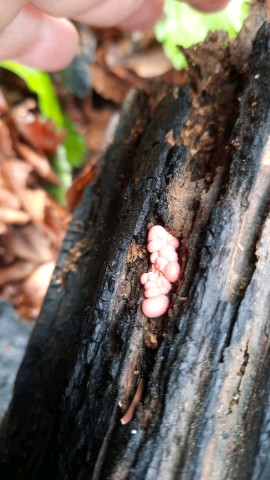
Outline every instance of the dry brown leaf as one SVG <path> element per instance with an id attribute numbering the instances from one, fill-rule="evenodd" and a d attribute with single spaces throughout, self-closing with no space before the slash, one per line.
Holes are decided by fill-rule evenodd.
<path id="1" fill-rule="evenodd" d="M 7 227 L 5 223 L 1 222 L 0 223 L 0 235 L 3 235 L 7 233 Z"/>
<path id="2" fill-rule="evenodd" d="M 15 210 L 8 208 L 0 207 L 0 222 L 2 222 L 6 224 L 10 224 L 21 225 L 28 223 L 31 219 L 29 215 L 25 212 L 21 210 Z"/>
<path id="3" fill-rule="evenodd" d="M 172 67 L 170 60 L 165 55 L 161 46 L 157 45 L 140 52 L 129 52 L 128 54 L 117 45 L 112 45 L 107 49 L 106 58 L 106 62 L 110 69 L 116 73 L 120 67 L 125 67 L 125 70 L 131 70 L 136 73 L 139 77 L 147 79 L 162 75 L 169 71 Z"/>
<path id="4" fill-rule="evenodd" d="M 170 61 L 164 54 L 162 47 L 158 46 L 152 48 L 147 51 L 139 53 L 128 59 L 126 64 L 127 68 L 135 72 L 139 77 L 147 79 L 154 78 L 163 75 L 169 71 L 173 67 Z"/>
<path id="5" fill-rule="evenodd" d="M 18 196 L 21 201 L 21 203 L 25 210 L 30 216 L 33 221 L 39 223 L 43 223 L 45 216 L 46 196 L 46 192 L 41 189 L 30 190 L 32 189 L 19 189 L 18 192 Z"/>
<path id="6" fill-rule="evenodd" d="M 91 99 L 86 99 L 83 103 L 83 110 L 87 120 L 86 138 L 88 147 L 91 152 L 91 154 L 97 152 L 100 157 L 100 153 L 104 146 L 104 140 L 106 132 L 107 127 L 116 109 L 106 108 L 99 110 L 93 107 Z"/>
<path id="7" fill-rule="evenodd" d="M 7 283 L 1 287 L 1 298 L 9 302 L 12 302 L 15 307 L 16 305 L 16 301 L 18 298 L 20 289 L 20 284 L 18 283 Z"/>
<path id="8" fill-rule="evenodd" d="M 91 182 L 94 176 L 95 170 L 95 165 L 91 165 L 93 166 L 88 166 L 86 170 L 84 170 L 80 176 L 76 179 L 68 190 L 66 195 L 67 203 L 68 207 L 70 211 L 73 211 L 77 204 L 78 204 L 82 197 L 85 186 Z"/>
<path id="9" fill-rule="evenodd" d="M 44 119 L 34 114 L 32 110 L 36 108 L 36 103 L 32 99 L 28 99 L 12 109 L 12 118 L 20 134 L 35 148 L 43 151 L 49 154 L 54 154 L 58 145 L 62 143 L 65 137 L 65 132 L 63 129 L 59 130 L 51 119 Z"/>
<path id="10" fill-rule="evenodd" d="M 9 106 L 4 95 L 2 90 L 0 88 L 0 115 L 2 116 L 7 113 L 9 112 Z"/>
<path id="11" fill-rule="evenodd" d="M 44 299 L 53 271 L 55 263 L 51 262 L 38 267 L 21 283 L 13 284 L 9 284 L 9 289 L 5 286 L 3 289 L 3 294 L 7 300 L 13 300 L 13 302 L 21 318 L 29 319 L 37 317 Z"/>
<path id="12" fill-rule="evenodd" d="M 45 210 L 45 224 L 50 230 L 50 231 L 54 233 L 59 242 L 59 246 L 62 241 L 64 234 L 71 219 L 71 215 L 67 211 L 67 209 L 58 204 L 53 198 L 47 195 L 47 204 Z"/>
<path id="13" fill-rule="evenodd" d="M 0 206 L 10 208 L 14 210 L 19 210 L 21 207 L 21 203 L 19 199 L 16 195 L 6 188 L 0 186 Z"/>
<path id="14" fill-rule="evenodd" d="M 39 309 L 42 303 L 48 288 L 54 270 L 55 264 L 54 260 L 53 262 L 46 263 L 39 266 L 30 274 L 23 284 L 23 289 L 24 291 L 32 301 L 31 303 L 36 305 Z"/>
<path id="15" fill-rule="evenodd" d="M 53 184 L 58 186 L 60 183 L 58 178 L 54 172 L 46 156 L 33 150 L 33 149 L 25 144 L 21 143 L 16 143 L 16 147 L 22 158 L 28 162 L 32 166 L 36 173 L 49 182 Z"/>
<path id="16" fill-rule="evenodd" d="M 46 196 L 47 202 L 46 209 L 50 209 L 54 211 L 55 215 L 59 220 L 60 222 L 65 221 L 66 217 L 69 215 L 66 208 L 59 204 L 53 197 L 48 194 Z"/>
<path id="17" fill-rule="evenodd" d="M 49 120 L 44 120 L 39 117 L 35 117 L 34 121 L 28 124 L 24 124 L 23 131 L 23 135 L 28 141 L 31 145 L 40 150 L 42 150 L 48 154 L 54 154 L 57 148 L 63 141 L 66 135 L 65 131 L 63 129 L 57 130 L 55 125 L 53 121 Z"/>
<path id="18" fill-rule="evenodd" d="M 16 107 L 11 114 L 5 99 L 0 90 L 0 140 L 0 276 L 1 296 L 14 304 L 19 314 L 26 318 L 37 316 L 52 274 L 56 259 L 66 228 L 67 210 L 56 203 L 43 189 L 41 179 L 59 186 L 59 181 L 52 169 L 48 159 L 43 152 L 54 153 L 58 145 L 64 139 L 64 131 L 58 132 L 51 121 L 44 121 L 37 117 L 33 110 L 36 106 L 35 100 L 31 99 Z M 23 143 L 19 138 L 25 138 L 29 144 Z"/>
<path id="19" fill-rule="evenodd" d="M 103 146 L 104 142 L 105 128 L 103 131 L 100 127 L 100 125 L 98 125 L 93 122 L 89 127 L 87 134 L 87 144 L 91 152 L 100 152 Z"/>
<path id="20" fill-rule="evenodd" d="M 0 285 L 4 285 L 8 283 L 9 282 L 16 282 L 23 279 L 32 273 L 32 272 L 36 267 L 36 265 L 28 261 L 17 260 L 17 261 L 12 264 L 5 267 L 0 267 Z"/>
<path id="21" fill-rule="evenodd" d="M 12 140 L 11 138 L 10 131 L 6 124 L 0 118 L 0 154 L 1 158 L 6 159 L 4 158 L 14 157 L 15 155 L 12 144 Z"/>
<path id="22" fill-rule="evenodd" d="M 44 231 L 36 225 L 31 223 L 22 227 L 10 227 L 8 237 L 4 239 L 4 248 L 9 248 L 9 251 L 13 253 L 13 255 L 21 259 L 28 260 L 37 264 L 49 262 L 55 258 L 55 253 L 52 247 L 52 243 L 48 236 L 44 234 Z"/>
<path id="23" fill-rule="evenodd" d="M 1 165 L 2 174 L 4 178 L 14 191 L 16 191 L 20 188 L 26 187 L 30 174 L 33 170 L 33 168 L 25 162 L 17 159 L 10 159 L 2 162 Z"/>
<path id="24" fill-rule="evenodd" d="M 93 87 L 97 93 L 107 99 L 111 100 L 117 104 L 122 103 L 127 93 L 130 88 L 130 84 L 124 80 L 117 78 L 113 73 L 106 69 L 96 64 L 92 64 L 90 67 L 90 71 L 92 80 Z"/>

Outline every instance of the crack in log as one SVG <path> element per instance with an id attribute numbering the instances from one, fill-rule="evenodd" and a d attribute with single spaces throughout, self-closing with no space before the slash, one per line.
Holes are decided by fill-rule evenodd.
<path id="1" fill-rule="evenodd" d="M 241 365 L 237 374 L 238 375 L 240 376 L 239 382 L 237 386 L 237 388 L 234 394 L 233 395 L 228 407 L 228 413 L 226 414 L 232 414 L 234 405 L 238 404 L 240 400 L 241 392 L 241 387 L 243 379 L 243 377 L 245 374 L 246 368 L 248 364 L 250 355 L 248 351 L 249 340 L 247 340 L 246 347 L 243 353 L 243 361 Z"/>
<path id="2" fill-rule="evenodd" d="M 227 278 L 228 279 L 225 294 L 225 299 L 231 303 L 238 303 L 238 297 L 243 297 L 252 275 L 255 268 L 256 258 L 255 251 L 261 229 L 270 205 L 270 170 L 269 165 L 266 165 L 265 160 L 269 161 L 269 154 L 264 153 L 269 149 L 269 139 L 262 153 L 261 162 L 261 166 L 248 197 L 248 207 L 244 213 L 241 222 L 235 248 L 232 255 L 232 259 Z"/>

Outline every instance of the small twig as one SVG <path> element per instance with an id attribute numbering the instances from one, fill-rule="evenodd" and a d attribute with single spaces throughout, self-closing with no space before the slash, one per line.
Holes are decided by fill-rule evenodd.
<path id="1" fill-rule="evenodd" d="M 144 380 L 140 379 L 136 392 L 129 407 L 125 414 L 120 420 L 121 424 L 124 425 L 128 424 L 132 419 L 137 406 L 141 399 L 144 386 Z"/>

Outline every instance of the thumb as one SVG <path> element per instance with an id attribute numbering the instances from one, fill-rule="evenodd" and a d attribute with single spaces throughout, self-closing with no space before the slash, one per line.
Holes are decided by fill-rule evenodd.
<path id="1" fill-rule="evenodd" d="M 78 35 L 74 26 L 67 20 L 54 18 L 42 13 L 31 6 L 27 4 L 12 22 L 0 32 L 0 43 L 1 47 L 0 54 L 0 60 L 11 59 L 32 67 L 48 71 L 53 71 L 62 69 L 68 65 L 76 53 L 78 44 Z"/>

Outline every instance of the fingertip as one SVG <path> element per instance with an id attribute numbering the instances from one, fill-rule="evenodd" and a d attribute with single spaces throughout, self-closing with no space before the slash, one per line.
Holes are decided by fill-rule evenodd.
<path id="1" fill-rule="evenodd" d="M 52 72 L 61 70 L 68 66 L 76 54 L 77 52 L 79 41 L 78 33 L 74 25 L 69 21 L 65 19 L 57 19 L 46 15 L 42 15 L 42 22 L 39 31 L 31 45 L 22 52 L 16 55 L 13 59 L 18 62 L 37 69 Z"/>
<path id="2" fill-rule="evenodd" d="M 213 13 L 224 9 L 228 4 L 230 0 L 190 0 L 186 2 L 188 3 L 194 8 L 202 12 L 207 13 Z"/>
<path id="3" fill-rule="evenodd" d="M 169 298 L 165 295 L 161 294 L 154 297 L 145 299 L 142 304 L 142 311 L 145 316 L 149 318 L 157 318 L 164 314 L 168 310 L 169 304 Z"/>
<path id="4" fill-rule="evenodd" d="M 120 28 L 128 31 L 145 29 L 153 26 L 156 21 L 161 17 L 163 12 L 165 0 L 145 0 L 142 8 L 138 12 L 134 14 L 128 19 L 121 23 Z"/>

